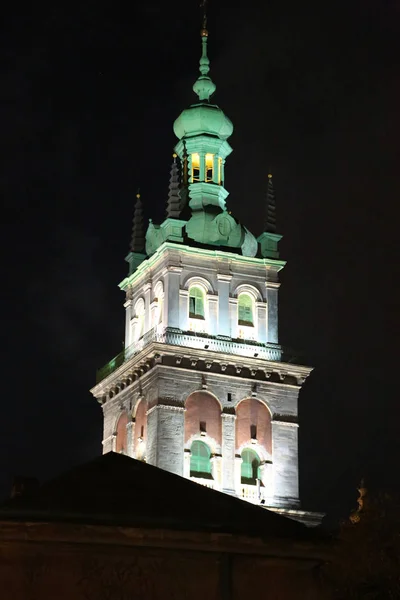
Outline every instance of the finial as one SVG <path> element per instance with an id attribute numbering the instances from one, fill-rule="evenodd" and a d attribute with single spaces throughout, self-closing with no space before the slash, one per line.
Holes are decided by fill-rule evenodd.
<path id="1" fill-rule="evenodd" d="M 271 233 L 276 233 L 276 209 L 275 194 L 272 177 L 272 173 L 268 173 L 267 200 L 265 225 L 264 230 Z"/>
<path id="2" fill-rule="evenodd" d="M 132 252 L 141 253 L 144 249 L 145 243 L 143 225 L 143 212 L 140 191 L 139 187 L 136 194 L 136 202 L 134 212 L 133 224 L 132 228 L 131 249 Z"/>
<path id="3" fill-rule="evenodd" d="M 201 5 L 203 12 L 201 35 L 202 43 L 202 55 L 200 59 L 200 65 L 199 69 L 201 74 L 195 83 L 193 87 L 194 92 L 198 95 L 201 102 L 208 101 L 213 93 L 215 92 L 216 86 L 208 75 L 210 68 L 210 62 L 207 53 L 208 30 L 207 29 L 207 13 L 206 15 L 207 0 L 202 0 Z"/>
<path id="4" fill-rule="evenodd" d="M 202 0 L 202 1 L 200 5 L 203 10 L 202 27 L 201 33 L 202 37 L 206 37 L 208 36 L 207 25 L 207 0 Z"/>

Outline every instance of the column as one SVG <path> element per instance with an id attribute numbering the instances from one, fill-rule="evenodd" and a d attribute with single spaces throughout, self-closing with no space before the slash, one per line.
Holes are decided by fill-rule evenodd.
<path id="1" fill-rule="evenodd" d="M 230 297 L 229 299 L 230 291 L 230 282 L 233 276 L 229 275 L 217 274 L 218 282 L 218 334 L 224 336 L 231 337 L 230 310 Z"/>
<path id="2" fill-rule="evenodd" d="M 267 343 L 267 305 L 263 302 L 256 302 L 257 322 L 257 341 L 261 343 Z"/>
<path id="3" fill-rule="evenodd" d="M 166 288 L 165 295 L 167 318 L 165 325 L 167 327 L 180 328 L 179 313 L 179 306 L 180 302 L 179 298 L 180 282 L 180 276 L 182 269 L 179 267 L 170 267 L 165 277 Z"/>
<path id="4" fill-rule="evenodd" d="M 299 502 L 298 458 L 298 425 L 295 423 L 290 423 L 279 421 L 272 421 L 272 445 L 273 467 L 273 495 L 272 506 L 296 506 Z"/>
<path id="5" fill-rule="evenodd" d="M 185 449 L 184 452 L 184 459 L 183 472 L 183 476 L 188 479 L 190 478 L 190 468 L 191 452 L 189 449 Z"/>
<path id="6" fill-rule="evenodd" d="M 238 338 L 238 302 L 237 298 L 229 298 L 229 305 L 230 327 L 230 334 L 232 338 Z"/>
<path id="7" fill-rule="evenodd" d="M 134 444 L 135 432 L 135 421 L 130 420 L 127 424 L 127 455 L 133 458 L 135 458 Z"/>
<path id="8" fill-rule="evenodd" d="M 103 439 L 102 443 L 103 447 L 103 454 L 114 451 L 116 443 L 116 438 L 114 429 L 117 415 L 117 409 L 113 406 L 110 407 L 106 402 L 102 407 L 103 411 Z"/>
<path id="9" fill-rule="evenodd" d="M 151 328 L 151 318 L 150 305 L 151 291 L 152 287 L 150 281 L 143 286 L 144 297 L 145 303 L 145 314 L 144 329 L 144 333 L 148 332 Z"/>
<path id="10" fill-rule="evenodd" d="M 184 467 L 183 463 L 184 433 L 184 408 L 159 404 L 151 408 L 147 413 L 147 433 L 148 447 L 147 454 L 148 462 L 153 465 L 181 476 L 183 475 Z"/>
<path id="11" fill-rule="evenodd" d="M 207 295 L 208 309 L 208 323 L 207 332 L 211 335 L 218 335 L 218 304 L 219 300 L 217 295 Z"/>
<path id="12" fill-rule="evenodd" d="M 240 455 L 235 454 L 235 470 L 234 474 L 235 480 L 235 491 L 237 496 L 241 497 L 241 471 L 242 459 Z"/>
<path id="13" fill-rule="evenodd" d="M 267 320 L 268 324 L 267 341 L 271 343 L 278 343 L 278 285 L 267 281 L 267 303 L 268 311 Z"/>
<path id="14" fill-rule="evenodd" d="M 235 425 L 236 415 L 228 413 L 221 413 L 222 423 L 222 489 L 225 493 L 234 494 L 236 489 L 235 480 Z"/>
<path id="15" fill-rule="evenodd" d="M 183 331 L 188 331 L 189 327 L 188 321 L 189 315 L 189 294 L 188 290 L 179 289 L 179 317 L 180 329 Z"/>
<path id="16" fill-rule="evenodd" d="M 131 344 L 133 340 L 131 338 L 131 322 L 130 324 L 132 313 L 132 301 L 133 300 L 129 299 L 124 303 L 125 311 L 126 309 L 125 316 L 125 348 L 126 348 Z"/>
<path id="17" fill-rule="evenodd" d="M 214 487 L 213 489 L 217 490 L 221 490 L 222 472 L 222 459 L 221 455 L 215 455 L 211 457 L 211 464 L 212 474 L 214 482 Z"/>
<path id="18" fill-rule="evenodd" d="M 261 496 L 265 501 L 267 505 L 271 504 L 273 500 L 273 486 L 272 467 L 271 463 L 262 462 L 260 466 L 260 477 L 262 484 L 263 482 L 263 487 L 261 487 Z"/>

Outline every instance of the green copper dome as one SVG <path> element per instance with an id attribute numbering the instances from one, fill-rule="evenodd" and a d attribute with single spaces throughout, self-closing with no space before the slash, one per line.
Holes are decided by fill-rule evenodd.
<path id="1" fill-rule="evenodd" d="M 184 137 L 189 137 L 204 134 L 216 136 L 224 140 L 231 136 L 233 129 L 233 125 L 230 120 L 218 106 L 207 104 L 196 104 L 184 110 L 174 123 L 174 133 L 180 140 Z"/>
<path id="2" fill-rule="evenodd" d="M 194 92 L 198 95 L 200 102 L 183 111 L 174 124 L 174 133 L 179 139 L 203 134 L 215 136 L 221 139 L 225 140 L 233 133 L 233 127 L 232 123 L 219 107 L 209 103 L 211 95 L 215 92 L 216 86 L 208 75 L 209 71 L 209 61 L 207 53 L 207 46 L 208 32 L 204 27 L 201 32 L 202 42 L 202 55 L 200 59 L 200 75 L 193 86 Z"/>

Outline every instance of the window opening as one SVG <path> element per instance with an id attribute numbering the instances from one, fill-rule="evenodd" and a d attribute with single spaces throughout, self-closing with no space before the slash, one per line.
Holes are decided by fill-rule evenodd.
<path id="1" fill-rule="evenodd" d="M 256 440 L 257 438 L 257 429 L 256 425 L 251 425 L 250 428 L 250 435 L 251 439 Z"/>
<path id="2" fill-rule="evenodd" d="M 204 312 L 204 292 L 198 287 L 194 287 L 190 289 L 189 298 L 189 317 L 192 318 L 205 319 Z"/>
<path id="3" fill-rule="evenodd" d="M 253 300 L 249 294 L 240 294 L 238 301 L 238 324 L 244 326 L 254 326 L 253 305 Z"/>
<path id="4" fill-rule="evenodd" d="M 204 442 L 200 441 L 194 441 L 191 447 L 190 468 L 190 475 L 195 477 L 212 479 L 211 470 L 211 453 L 209 448 Z"/>
<path id="5" fill-rule="evenodd" d="M 250 449 L 244 449 L 241 455 L 242 460 L 241 469 L 241 483 L 251 485 L 256 485 L 258 479 L 260 479 L 260 460 L 256 452 Z"/>
<path id="6" fill-rule="evenodd" d="M 209 153 L 205 155 L 205 163 L 206 179 L 205 177 L 206 182 L 212 182 L 213 180 L 214 155 Z"/>
<path id="7" fill-rule="evenodd" d="M 198 153 L 194 153 L 193 155 L 192 153 L 192 182 L 196 182 L 200 181 L 200 157 Z"/>
<path id="8" fill-rule="evenodd" d="M 230 402 L 232 401 L 232 393 L 228 392 L 227 397 L 227 401 Z"/>

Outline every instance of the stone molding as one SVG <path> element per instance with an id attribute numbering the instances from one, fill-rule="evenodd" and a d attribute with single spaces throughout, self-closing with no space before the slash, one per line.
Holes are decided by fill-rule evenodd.
<path id="1" fill-rule="evenodd" d="M 183 407 L 176 406 L 163 404 L 158 404 L 146 411 L 146 416 L 148 416 L 153 412 L 156 410 L 168 410 L 184 412 L 187 410 Z"/>
<path id="2" fill-rule="evenodd" d="M 277 425 L 281 425 L 290 427 L 299 428 L 299 423 L 291 421 L 287 421 L 277 420 L 272 419 L 271 422 L 272 425 L 276 424 Z"/>

